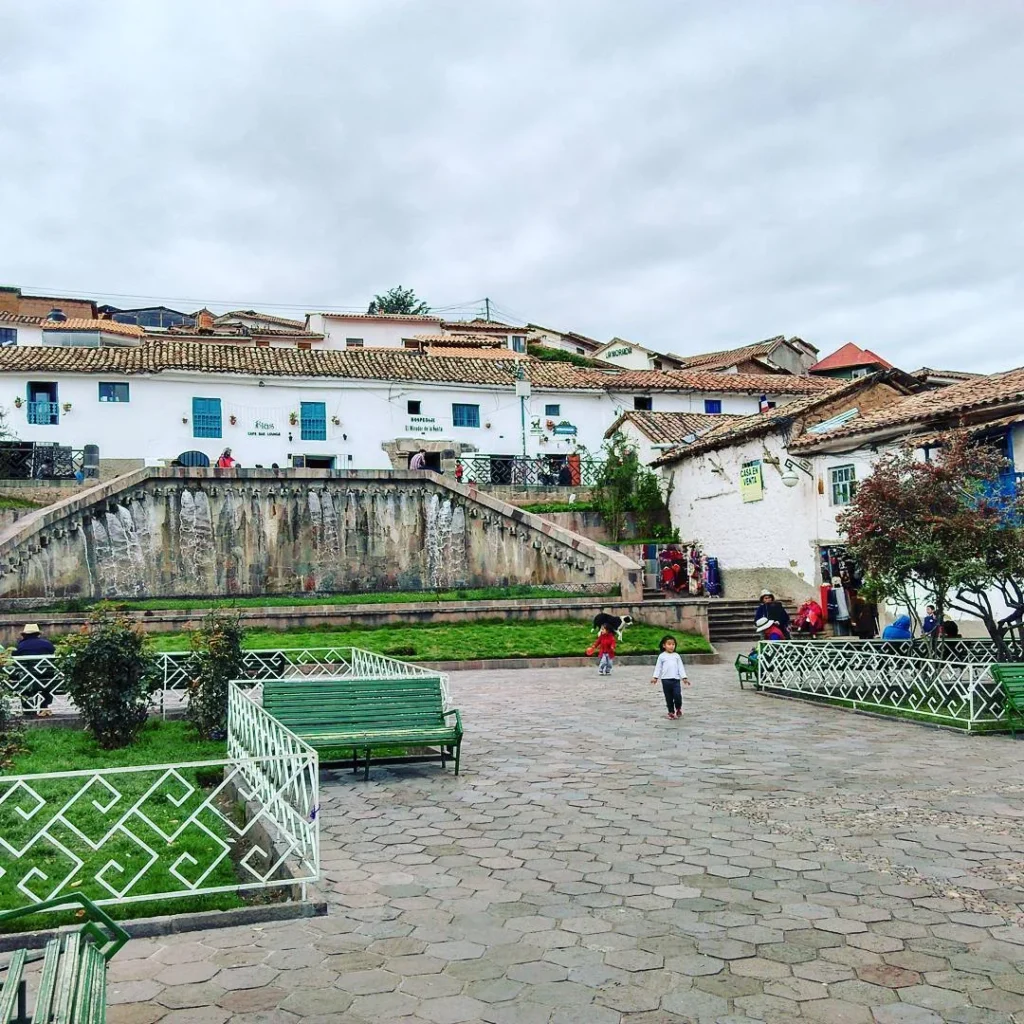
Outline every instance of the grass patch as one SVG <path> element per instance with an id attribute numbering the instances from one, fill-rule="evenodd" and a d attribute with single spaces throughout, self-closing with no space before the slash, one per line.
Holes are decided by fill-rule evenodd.
<path id="1" fill-rule="evenodd" d="M 412 591 L 334 594 L 324 595 L 276 595 L 252 597 L 184 598 L 156 598 L 114 603 L 115 607 L 128 611 L 143 610 L 184 610 L 220 608 L 369 605 L 396 603 L 474 601 L 518 599 L 522 598 L 545 599 L 573 597 L 571 593 L 551 586 L 521 586 L 456 589 L 444 591 Z M 41 610 L 51 611 L 84 612 L 94 607 L 96 603 L 73 599 Z M 586 596 L 618 596 L 619 586 L 611 586 L 607 589 Z"/>
<path id="2" fill-rule="evenodd" d="M 537 622 L 527 620 L 518 622 L 495 621 L 460 624 L 401 625 L 372 629 L 325 627 L 289 631 L 251 630 L 245 635 L 246 648 L 296 648 L 333 646 L 356 647 L 409 661 L 462 661 L 492 658 L 513 658 L 582 656 L 595 637 L 590 621 L 568 620 Z M 702 636 L 638 623 L 627 629 L 616 653 L 622 655 L 645 654 L 656 655 L 661 638 L 669 632 L 676 637 L 680 654 L 711 652 L 711 647 Z M 152 638 L 159 651 L 180 651 L 189 649 L 186 634 L 159 634 Z"/>
<path id="3" fill-rule="evenodd" d="M 591 512 L 596 511 L 596 505 L 591 502 L 544 502 L 524 505 L 519 506 L 522 510 L 536 514 L 570 512 Z"/>
<path id="4" fill-rule="evenodd" d="M 45 507 L 41 504 L 27 499 L 5 495 L 0 495 L 0 510 L 33 510 Z"/>
<path id="5" fill-rule="evenodd" d="M 36 728 L 28 730 L 25 749 L 4 775 L 178 763 L 226 758 L 226 743 L 201 739 L 186 723 L 150 720 L 133 747 L 105 752 L 82 729 Z M 218 842 L 195 824 L 169 844 L 137 814 L 125 824 L 135 837 L 160 855 L 132 890 L 132 894 L 175 892 L 185 887 L 169 870 L 182 854 L 195 858 L 195 866 L 186 860 L 178 868 L 188 878 L 198 877 L 222 852 Z M 116 888 L 143 868 L 151 856 L 127 834 L 109 839 L 95 852 L 65 824 L 51 825 L 47 833 L 83 860 L 67 886 L 97 900 L 112 896 L 95 878 L 101 872 Z M 94 842 L 107 833 L 122 811 L 144 797 L 163 772 L 153 770 L 110 777 L 120 797 L 107 815 L 94 805 L 107 803 L 114 795 L 98 784 L 80 795 L 65 812 L 65 818 Z M 0 851 L 0 863 L 7 871 L 0 879 L 0 911 L 23 906 L 29 901 L 17 887 L 32 868 L 45 873 L 49 880 L 27 879 L 28 886 L 41 895 L 75 868 L 74 862 L 52 842 L 41 841 L 17 861 Z M 29 794 L 12 796 L 0 805 L 0 834 L 16 849 L 25 846 L 49 816 L 82 790 L 82 779 L 39 779 L 32 787 L 47 804 L 27 822 L 15 808 L 33 809 L 37 801 Z M 182 776 L 197 789 L 177 807 L 168 797 L 181 798 L 186 791 L 171 780 L 146 797 L 140 809 L 161 831 L 171 832 L 194 811 L 222 777 L 221 768 L 183 770 Z M 247 902 L 234 891 L 220 894 L 109 905 L 106 910 L 117 919 L 240 907 Z M 76 922 L 70 913 L 31 915 L 9 924 L 8 931 L 21 931 Z M 204 885 L 235 885 L 238 879 L 232 858 L 226 855 L 208 875 Z M 206 810 L 197 817 L 216 836 L 227 839 L 225 826 L 216 813 Z M 219 810 L 228 815 L 241 815 L 241 809 L 226 803 Z M 122 870 L 106 866 L 116 860 Z M 0 774 L 0 794 L 5 792 Z"/>

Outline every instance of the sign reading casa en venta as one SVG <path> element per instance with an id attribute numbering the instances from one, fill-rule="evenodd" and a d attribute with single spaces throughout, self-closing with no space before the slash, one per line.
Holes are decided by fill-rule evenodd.
<path id="1" fill-rule="evenodd" d="M 247 431 L 247 436 L 252 437 L 281 437 L 281 430 L 277 428 L 275 423 L 267 420 L 257 419 L 253 421 L 253 429 Z"/>
<path id="2" fill-rule="evenodd" d="M 431 417 L 417 415 L 415 416 L 410 416 L 406 429 L 406 433 L 418 433 L 443 432 L 442 426 L 438 425 L 435 418 Z"/>
<path id="3" fill-rule="evenodd" d="M 740 471 L 740 490 L 743 503 L 763 500 L 763 487 L 762 464 L 759 459 L 742 464 Z"/>

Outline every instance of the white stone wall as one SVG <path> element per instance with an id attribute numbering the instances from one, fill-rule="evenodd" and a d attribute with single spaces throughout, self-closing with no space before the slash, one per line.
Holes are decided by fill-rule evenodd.
<path id="1" fill-rule="evenodd" d="M 17 339 L 16 343 L 19 347 L 30 346 L 37 346 L 43 344 L 43 332 L 41 326 L 33 324 L 18 323 L 5 321 L 0 321 L 0 327 L 14 329 L 17 333 Z"/>
<path id="2" fill-rule="evenodd" d="M 349 338 L 362 338 L 364 348 L 403 348 L 403 339 L 419 334 L 442 334 L 440 317 L 434 321 L 365 318 L 333 317 L 329 314 L 310 314 L 308 320 L 308 330 L 325 334 L 323 349 L 345 349 Z"/>
<path id="3" fill-rule="evenodd" d="M 8 430 L 23 440 L 71 445 L 97 444 L 104 459 L 142 459 L 153 466 L 194 448 L 214 458 L 228 445 L 242 465 L 290 465 L 290 455 L 335 456 L 337 468 L 390 469 L 382 444 L 400 438 L 420 438 L 434 442 L 461 443 L 487 454 L 523 454 L 521 403 L 511 389 L 455 384 L 280 378 L 255 379 L 250 377 L 176 372 L 145 376 L 34 373 L 28 374 L 0 373 L 0 409 L 6 410 Z M 526 452 L 531 456 L 575 451 L 580 445 L 595 453 L 601 448 L 605 431 L 624 409 L 632 409 L 634 394 L 535 390 L 525 404 Z M 57 382 L 59 406 L 71 402 L 71 412 L 61 411 L 58 425 L 29 425 L 26 405 L 14 406 L 17 396 L 24 402 L 28 380 Z M 670 411 L 703 411 L 704 397 L 720 397 L 725 412 L 756 412 L 756 396 L 654 393 L 654 409 Z M 192 397 L 221 398 L 222 438 L 198 438 L 193 435 Z M 326 404 L 327 440 L 302 442 L 299 424 L 289 423 L 303 401 Z M 125 404 L 98 401 L 99 382 L 127 381 L 131 400 Z M 452 403 L 479 405 L 480 428 L 453 427 Z M 547 423 L 574 425 L 576 434 L 555 433 Z M 417 419 L 408 412 L 409 401 L 421 402 Z M 548 405 L 558 406 L 558 414 L 547 414 Z"/>

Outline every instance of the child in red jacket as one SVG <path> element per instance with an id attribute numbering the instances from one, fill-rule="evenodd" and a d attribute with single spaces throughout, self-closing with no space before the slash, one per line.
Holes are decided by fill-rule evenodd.
<path id="1" fill-rule="evenodd" d="M 616 647 L 616 636 L 605 626 L 601 626 L 596 641 L 586 652 L 587 656 L 592 656 L 596 652 L 599 656 L 598 667 L 600 675 L 609 675 L 611 671 Z"/>

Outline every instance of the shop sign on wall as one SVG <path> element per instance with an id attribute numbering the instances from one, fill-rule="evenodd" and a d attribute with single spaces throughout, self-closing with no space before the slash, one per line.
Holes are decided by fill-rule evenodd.
<path id="1" fill-rule="evenodd" d="M 439 432 L 443 432 L 443 427 L 437 424 L 435 417 L 419 416 L 410 416 L 406 429 L 406 433 L 416 433 Z"/>
<path id="2" fill-rule="evenodd" d="M 253 421 L 253 428 L 246 432 L 248 437 L 281 437 L 281 431 L 273 421 L 257 419 Z"/>
<path id="3" fill-rule="evenodd" d="M 621 347 L 611 350 L 605 354 L 606 358 L 611 358 L 628 355 L 632 353 L 632 348 L 627 346 L 625 347 Z"/>
<path id="4" fill-rule="evenodd" d="M 553 429 L 554 435 L 573 436 L 577 435 L 577 427 L 567 421 L 563 420 L 556 425 Z"/>
<path id="5" fill-rule="evenodd" d="M 742 464 L 740 471 L 740 490 L 743 503 L 763 500 L 763 486 L 762 463 L 759 459 Z"/>

